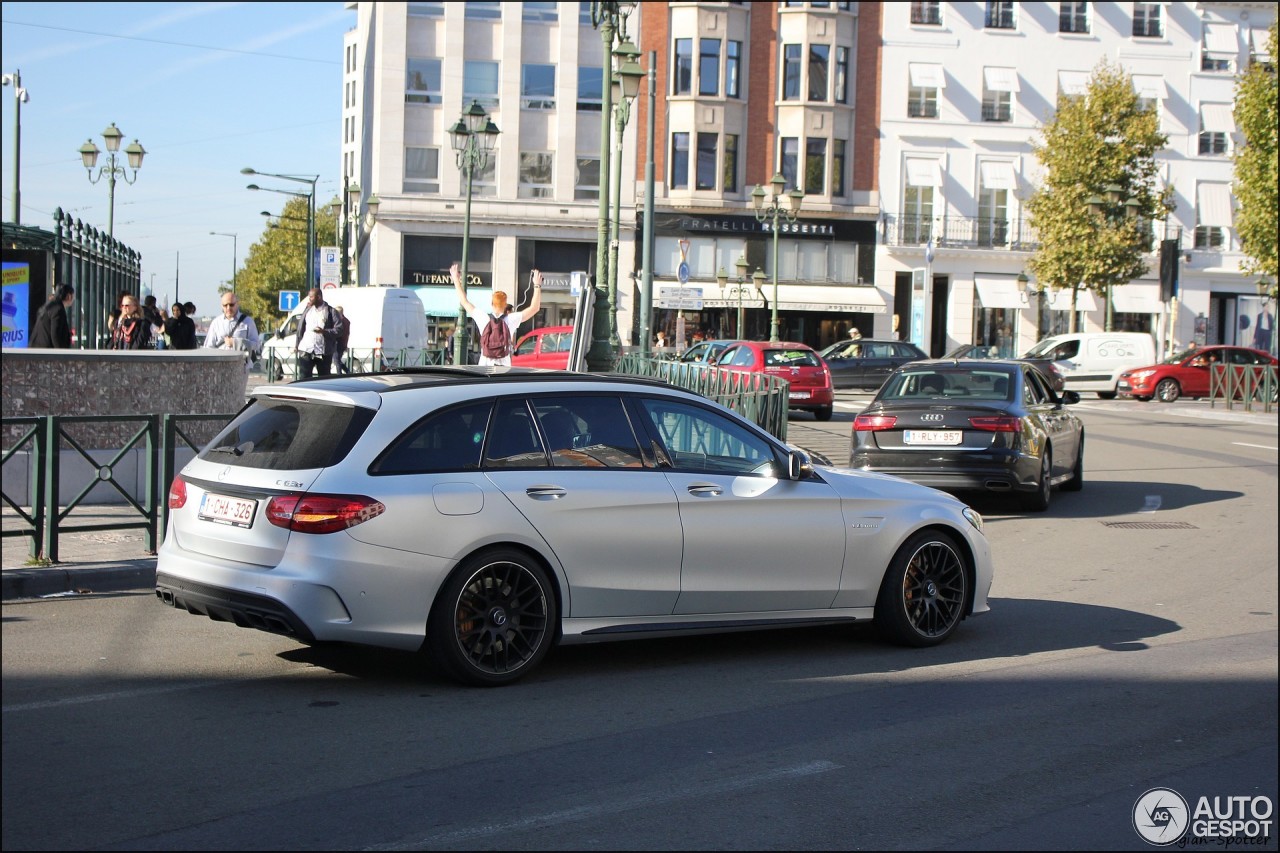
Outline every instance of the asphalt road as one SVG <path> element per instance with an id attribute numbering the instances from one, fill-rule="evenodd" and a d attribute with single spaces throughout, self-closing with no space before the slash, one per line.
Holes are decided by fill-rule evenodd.
<path id="1" fill-rule="evenodd" d="M 979 502 L 997 563 L 991 613 L 965 623 L 951 642 L 930 651 L 883 646 L 872 629 L 822 628 L 557 649 L 531 679 L 499 690 L 464 689 L 420 672 L 409 655 L 341 648 L 315 648 L 173 611 L 143 593 L 6 602 L 3 608 L 3 849 L 14 849 L 1146 849 L 1132 825 L 1134 801 L 1151 787 L 1168 786 L 1186 797 L 1277 796 L 1277 439 L 1275 426 L 1168 418 L 1158 410 L 1090 404 L 1080 408 L 1089 432 L 1085 488 L 1080 494 L 1056 494 L 1047 514 L 1024 516 L 1006 501 Z M 850 408 L 827 424 L 794 420 L 791 433 L 824 432 L 833 448 L 848 440 Z M 1269 842 L 1249 849 L 1276 849 L 1274 814 Z"/>

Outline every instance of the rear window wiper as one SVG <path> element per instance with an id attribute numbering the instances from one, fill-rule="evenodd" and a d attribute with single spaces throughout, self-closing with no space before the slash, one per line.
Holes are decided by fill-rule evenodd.
<path id="1" fill-rule="evenodd" d="M 214 453 L 222 452 L 231 454 L 238 457 L 252 450 L 254 446 L 254 442 L 250 440 L 235 446 L 230 445 L 226 445 L 214 448 L 209 452 Z"/>

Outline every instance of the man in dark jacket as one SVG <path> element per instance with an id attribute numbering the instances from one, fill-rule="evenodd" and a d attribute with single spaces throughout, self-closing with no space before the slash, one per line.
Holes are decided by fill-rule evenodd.
<path id="1" fill-rule="evenodd" d="M 197 348 L 195 322 L 186 315 L 184 305 L 176 301 L 171 307 L 172 317 L 164 321 L 164 332 L 169 338 L 171 348 L 180 350 Z"/>
<path id="2" fill-rule="evenodd" d="M 334 354 L 344 323 L 342 316 L 331 306 L 325 303 L 321 289 L 317 287 L 310 291 L 307 305 L 298 324 L 295 340 L 299 380 L 311 379 L 313 372 L 329 377 Z"/>
<path id="3" fill-rule="evenodd" d="M 71 348 L 71 334 L 67 316 L 67 311 L 73 303 L 75 291 L 73 286 L 66 284 L 57 287 L 53 296 L 42 306 L 37 315 L 33 332 L 29 345 L 34 348 Z"/>

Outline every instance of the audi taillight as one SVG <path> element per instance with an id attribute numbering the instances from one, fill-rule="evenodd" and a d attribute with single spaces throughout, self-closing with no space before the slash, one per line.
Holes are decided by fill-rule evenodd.
<path id="1" fill-rule="evenodd" d="M 385 510 L 385 504 L 365 496 L 351 495 L 305 495 L 291 494 L 271 498 L 266 507 L 266 518 L 273 525 L 297 532 L 325 534 L 347 529 L 382 514 Z"/>
<path id="2" fill-rule="evenodd" d="M 891 415 L 859 415 L 855 418 L 853 431 L 878 431 L 890 429 L 895 426 L 897 418 Z"/>
<path id="3" fill-rule="evenodd" d="M 180 475 L 176 475 L 173 480 L 169 489 L 167 502 L 169 510 L 184 508 L 187 498 L 187 492 L 185 480 Z"/>
<path id="4" fill-rule="evenodd" d="M 971 426 L 979 430 L 998 432 L 1019 432 L 1021 428 L 1021 421 L 1018 417 L 1004 416 L 985 416 L 983 417 L 973 417 L 969 419 Z"/>

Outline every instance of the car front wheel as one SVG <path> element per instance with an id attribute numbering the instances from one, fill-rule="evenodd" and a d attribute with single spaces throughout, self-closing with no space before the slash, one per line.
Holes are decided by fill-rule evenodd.
<path id="1" fill-rule="evenodd" d="M 952 537 L 938 531 L 927 530 L 917 534 L 907 541 L 894 557 L 882 583 L 875 609 L 875 622 L 886 638 L 901 645 L 924 647 L 941 643 L 953 632 L 963 617 L 967 603 L 968 577 L 964 561 Z"/>
<path id="2" fill-rule="evenodd" d="M 434 604 L 427 628 L 427 650 L 434 662 L 448 675 L 464 683 L 479 686 L 496 686 L 513 682 L 534 669 L 548 651 L 555 635 L 557 607 L 550 579 L 539 563 L 519 550 L 504 548 L 483 552 L 468 559 L 448 578 Z"/>
<path id="3" fill-rule="evenodd" d="M 1181 395 L 1181 390 L 1177 381 L 1171 378 L 1167 378 L 1160 381 L 1155 388 L 1156 397 L 1162 402 L 1167 403 L 1175 402 Z"/>

